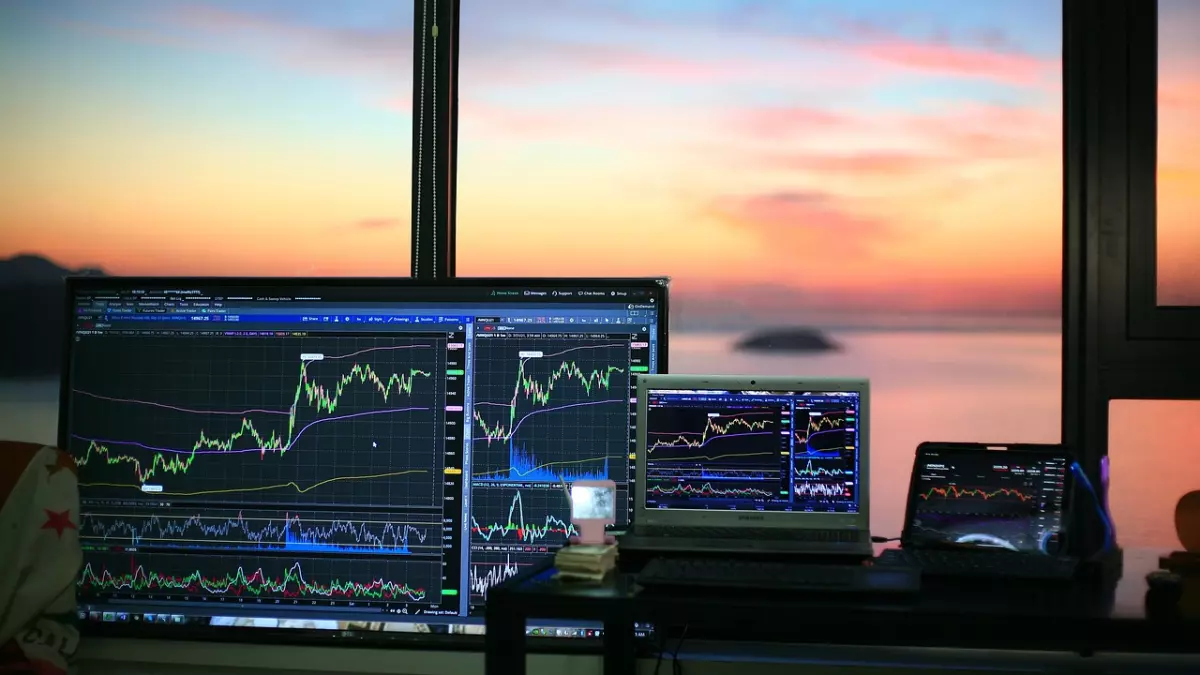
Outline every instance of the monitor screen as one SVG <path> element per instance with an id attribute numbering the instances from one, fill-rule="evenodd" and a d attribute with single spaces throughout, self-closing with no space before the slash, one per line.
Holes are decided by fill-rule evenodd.
<path id="1" fill-rule="evenodd" d="M 466 280 L 437 284 L 401 281 L 146 279 L 73 279 L 69 299 L 72 327 L 64 385 L 60 443 L 77 458 L 82 511 L 79 526 L 86 561 L 78 583 L 81 611 L 117 622 L 150 615 L 155 623 L 190 623 L 196 618 L 278 617 L 355 624 L 402 619 L 427 624 L 475 620 L 489 588 L 556 550 L 574 530 L 561 483 L 581 479 L 614 480 L 618 491 L 616 521 L 628 521 L 636 389 L 632 378 L 664 369 L 666 287 L 658 280 Z"/>
<path id="2" fill-rule="evenodd" d="M 853 513 L 859 510 L 859 430 L 860 392 L 741 391 L 650 389 L 647 395 L 646 423 L 646 507 L 652 509 L 707 509 Z"/>
<path id="3" fill-rule="evenodd" d="M 1000 549 L 1019 552 L 1056 554 L 1062 551 L 1071 480 L 1069 457 L 1059 453 L 1004 452 L 979 449 L 962 451 L 930 450 L 919 452 L 915 464 L 905 545 L 922 546 L 952 545 L 958 547 Z"/>

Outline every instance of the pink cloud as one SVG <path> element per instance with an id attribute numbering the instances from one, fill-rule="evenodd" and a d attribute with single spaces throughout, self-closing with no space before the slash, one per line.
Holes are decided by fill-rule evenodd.
<path id="1" fill-rule="evenodd" d="M 368 217 L 350 223 L 350 228 L 365 231 L 370 231 L 391 230 L 407 224 L 407 220 L 393 217 Z"/>
<path id="2" fill-rule="evenodd" d="M 734 113 L 732 120 L 737 127 L 746 130 L 749 134 L 769 138 L 777 138 L 799 134 L 817 133 L 834 128 L 843 127 L 853 122 L 847 116 L 815 108 L 793 106 L 750 109 Z"/>
<path id="3" fill-rule="evenodd" d="M 922 71 L 969 77 L 984 78 L 1020 85 L 1034 85 L 1059 66 L 1056 61 L 1049 61 L 1018 53 L 996 50 L 983 50 L 937 42 L 920 42 L 891 38 L 883 41 L 864 44 L 860 48 L 862 54 L 875 59 Z"/>
<path id="4" fill-rule="evenodd" d="M 887 174 L 908 173 L 927 168 L 941 159 L 932 155 L 895 151 L 872 151 L 844 154 L 801 153 L 776 157 L 773 163 L 781 168 L 822 173 Z"/>
<path id="5" fill-rule="evenodd" d="M 801 238 L 811 242 L 814 237 L 836 239 L 844 246 L 870 239 L 875 239 L 887 233 L 887 226 L 878 220 L 854 215 L 847 211 L 835 196 L 824 192 L 796 191 L 783 191 L 747 196 L 728 196 L 717 199 L 712 207 L 713 213 L 731 226 L 751 230 L 770 242 L 786 239 Z"/>

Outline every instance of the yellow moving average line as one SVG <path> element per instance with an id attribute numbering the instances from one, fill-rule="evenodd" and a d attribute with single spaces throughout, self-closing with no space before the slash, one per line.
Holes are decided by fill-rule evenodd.
<path id="1" fill-rule="evenodd" d="M 324 480 L 307 487 L 301 487 L 297 483 L 290 481 L 286 483 L 248 488 L 236 488 L 217 490 L 190 492 L 155 492 L 146 494 L 172 496 L 200 496 L 204 495 L 251 492 L 258 492 L 290 487 L 302 494 L 330 483 L 344 481 L 377 479 L 417 473 L 428 473 L 428 470 L 420 469 L 407 470 L 370 475 L 336 477 Z M 135 484 L 107 483 L 79 483 L 79 487 L 97 487 L 130 488 L 142 491 L 142 486 Z"/>

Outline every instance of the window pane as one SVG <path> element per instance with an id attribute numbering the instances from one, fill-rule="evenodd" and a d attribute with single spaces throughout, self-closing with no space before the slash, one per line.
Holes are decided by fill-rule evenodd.
<path id="1" fill-rule="evenodd" d="M 915 445 L 924 440 L 1058 441 L 1060 437 L 1061 183 L 1061 17 L 1059 3 L 1005 0 L 995 2 L 824 0 L 761 3 L 624 0 L 610 3 L 498 1 L 465 3 L 461 49 L 458 266 L 461 274 L 638 275 L 667 274 L 673 277 L 671 371 L 869 377 L 873 380 L 874 514 L 879 534 L 899 532 L 903 491 Z M 811 327 L 842 346 L 839 351 L 799 354 L 735 352 L 733 342 L 761 328 L 776 325 Z"/>
<path id="2" fill-rule="evenodd" d="M 1200 401 L 1138 400 L 1119 400 L 1110 402 L 1109 437 L 1110 475 L 1109 503 L 1120 544 L 1128 550 L 1150 550 L 1158 555 L 1181 547 L 1175 532 L 1174 515 L 1177 502 L 1185 493 L 1200 489 L 1200 464 L 1194 439 L 1200 437 Z"/>
<path id="3" fill-rule="evenodd" d="M 1200 256 L 1200 38 L 1200 4 L 1192 0 L 1159 0 L 1158 130 L 1157 205 L 1157 296 L 1159 306 L 1200 306 L 1200 269 L 1195 265 Z"/>
<path id="4" fill-rule="evenodd" d="M 18 1 L 0 3 L 0 224 L 0 310 L 25 319 L 0 326 L 0 429 L 5 437 L 53 440 L 54 388 L 37 396 L 44 408 L 23 412 L 12 401 L 29 401 L 29 389 L 8 384 L 14 375 L 52 379 L 57 368 L 60 278 L 65 271 L 95 266 L 112 275 L 409 275 L 410 265 L 412 2 L 361 0 L 333 3 L 314 0 L 123 0 L 103 3 Z"/>

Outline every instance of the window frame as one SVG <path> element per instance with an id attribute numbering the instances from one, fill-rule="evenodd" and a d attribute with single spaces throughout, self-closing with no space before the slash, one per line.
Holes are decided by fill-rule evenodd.
<path id="1" fill-rule="evenodd" d="M 1157 301 L 1158 270 L 1157 259 L 1157 185 L 1159 45 L 1158 34 L 1158 0 L 1129 3 L 1128 9 L 1128 73 L 1129 161 L 1128 302 L 1129 336 L 1131 340 L 1147 340 L 1185 342 L 1200 340 L 1200 306 L 1160 306 Z M 1178 350 L 1181 346 L 1196 349 L 1197 345 L 1163 345 L 1169 350 Z"/>

